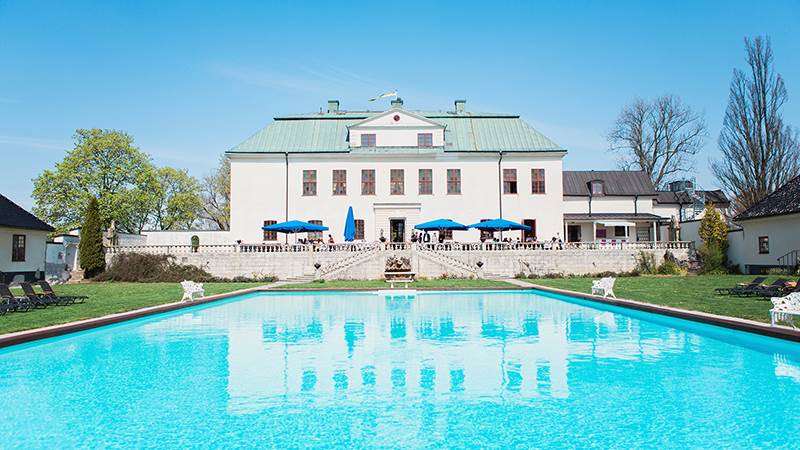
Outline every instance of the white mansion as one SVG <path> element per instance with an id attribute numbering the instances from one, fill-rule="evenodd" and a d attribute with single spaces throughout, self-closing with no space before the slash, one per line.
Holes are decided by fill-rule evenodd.
<path id="1" fill-rule="evenodd" d="M 219 276 L 274 275 L 282 279 L 339 278 L 372 279 L 383 277 L 390 260 L 406 259 L 411 272 L 424 277 L 453 276 L 506 277 L 518 274 L 579 274 L 632 271 L 642 250 L 661 260 L 668 249 L 684 261 L 691 257 L 691 244 L 706 200 L 726 209 L 729 202 L 720 191 L 696 191 L 691 181 L 674 182 L 669 191 L 657 191 L 646 174 L 634 171 L 563 171 L 563 160 L 567 151 L 522 121 L 518 115 L 466 111 L 464 100 L 456 101 L 453 111 L 407 111 L 398 98 L 387 111 L 340 111 L 338 101 L 330 101 L 324 112 L 278 117 L 273 122 L 227 152 L 231 163 L 230 231 L 155 231 L 122 239 L 106 255 L 129 251 L 168 253 Z M 445 244 L 410 242 L 415 224 L 437 219 L 450 219 L 467 225 L 499 217 L 531 226 L 531 232 L 505 232 L 502 237 L 511 243 L 480 243 L 486 237 L 476 230 L 451 232 Z M 295 219 L 328 226 L 329 232 L 308 234 L 308 238 L 325 242 L 321 245 L 293 244 L 296 240 L 261 230 L 263 226 Z M 354 208 L 357 243 L 343 243 L 348 208 Z M 555 246 L 548 244 L 554 238 L 563 242 Z M 327 244 L 329 234 L 336 245 Z"/>
<path id="2" fill-rule="evenodd" d="M 341 242 L 348 208 L 354 207 L 358 240 L 374 241 L 383 236 L 390 242 L 407 242 L 415 224 L 444 217 L 466 224 L 500 217 L 529 225 L 533 231 L 507 233 L 503 236 L 524 241 L 548 240 L 618 242 L 670 240 L 668 226 L 673 216 L 679 220 L 692 217 L 699 192 L 658 192 L 643 172 L 605 171 L 563 171 L 563 159 L 567 151 L 513 114 L 467 112 L 464 100 L 456 100 L 453 112 L 409 111 L 398 98 L 387 111 L 343 111 L 336 100 L 329 101 L 326 112 L 277 117 L 273 122 L 227 152 L 231 160 L 231 225 L 229 240 L 247 243 L 284 241 L 274 233 L 262 232 L 261 226 L 294 219 L 325 225 L 336 242 Z M 455 240 L 479 241 L 479 231 L 455 232 Z M 722 195 L 720 206 L 728 207 Z"/>

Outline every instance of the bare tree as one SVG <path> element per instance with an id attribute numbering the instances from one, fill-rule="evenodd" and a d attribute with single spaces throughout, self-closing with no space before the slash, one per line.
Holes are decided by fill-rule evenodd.
<path id="1" fill-rule="evenodd" d="M 230 166 L 230 160 L 225 155 L 221 155 L 218 168 L 208 175 L 203 178 L 201 185 L 201 195 L 203 203 L 204 219 L 219 230 L 228 230 L 230 225 L 230 183 L 231 179 Z"/>
<path id="2" fill-rule="evenodd" d="M 689 106 L 684 104 L 678 96 L 664 95 L 650 102 L 637 97 L 631 104 L 624 107 L 608 137 L 611 149 L 620 155 L 619 164 L 623 170 L 641 170 L 647 173 L 655 186 L 660 189 L 677 174 L 689 170 L 694 156 L 702 145 L 707 133 L 706 125 L 702 116 L 693 112 Z"/>
<path id="3" fill-rule="evenodd" d="M 770 39 L 759 37 L 753 39 L 745 38 L 746 58 L 750 71 L 735 69 L 730 87 L 728 104 L 719 141 L 722 158 L 712 163 L 712 169 L 722 187 L 732 195 L 735 211 L 742 211 L 765 197 L 799 173 L 798 157 L 800 153 L 797 133 L 782 121 L 781 109 L 787 98 L 787 92 L 780 74 L 775 73 Z"/>

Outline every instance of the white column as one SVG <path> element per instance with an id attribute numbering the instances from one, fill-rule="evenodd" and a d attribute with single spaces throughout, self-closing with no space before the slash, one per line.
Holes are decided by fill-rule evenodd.
<path id="1" fill-rule="evenodd" d="M 592 242 L 596 242 L 596 226 L 597 222 L 593 220 L 592 225 L 592 235 L 593 239 Z"/>
<path id="2" fill-rule="evenodd" d="M 657 238 L 657 222 L 655 221 L 653 221 L 653 230 L 652 241 L 655 242 L 656 242 Z"/>

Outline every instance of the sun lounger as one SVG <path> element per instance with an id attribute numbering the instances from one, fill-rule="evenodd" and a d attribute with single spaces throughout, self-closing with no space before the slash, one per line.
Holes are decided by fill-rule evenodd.
<path id="1" fill-rule="evenodd" d="M 46 308 L 47 306 L 54 305 L 58 305 L 58 300 L 44 297 L 41 296 L 35 292 L 31 284 L 27 282 L 20 283 L 24 296 L 33 304 L 38 307 L 42 307 Z"/>
<path id="2" fill-rule="evenodd" d="M 0 300 L 0 316 L 5 314 L 14 310 L 14 307 L 8 302 L 4 298 Z"/>
<path id="3" fill-rule="evenodd" d="M 751 295 L 763 297 L 773 297 L 785 295 L 787 279 L 779 278 L 771 284 L 767 286 L 760 286 L 754 289 Z"/>
<path id="4" fill-rule="evenodd" d="M 741 283 L 734 287 L 730 288 L 716 288 L 715 291 L 717 294 L 724 295 L 729 295 L 734 293 L 732 292 L 745 289 L 753 289 L 761 285 L 766 279 L 766 277 L 756 277 L 749 283 Z"/>
<path id="5" fill-rule="evenodd" d="M 29 302 L 27 298 L 21 298 L 14 296 L 7 284 L 0 284 L 0 298 L 11 307 L 13 311 L 27 312 L 36 306 Z"/>
<path id="6" fill-rule="evenodd" d="M 88 296 L 72 296 L 60 295 L 56 294 L 50 285 L 47 281 L 39 281 L 38 283 L 41 288 L 43 292 L 45 297 L 52 298 L 61 299 L 65 304 L 84 303 Z"/>

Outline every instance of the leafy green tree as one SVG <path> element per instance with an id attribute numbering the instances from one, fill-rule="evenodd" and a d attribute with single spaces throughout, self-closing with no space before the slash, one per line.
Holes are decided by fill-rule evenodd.
<path id="1" fill-rule="evenodd" d="M 79 129 L 74 136 L 75 146 L 53 170 L 46 170 L 34 180 L 33 198 L 35 202 L 34 210 L 35 214 L 62 231 L 78 226 L 85 214 L 90 197 L 98 201 L 101 227 L 106 227 L 115 219 L 120 231 L 139 233 L 147 223 L 154 208 L 157 189 L 157 181 L 150 158 L 133 145 L 133 138 L 125 132 L 115 130 L 95 129 Z"/>
<path id="2" fill-rule="evenodd" d="M 180 170 L 169 167 L 163 167 L 156 170 L 155 176 L 158 188 L 155 196 L 156 200 L 156 205 L 153 215 L 153 221 L 156 228 L 161 230 L 184 229 L 191 229 L 199 218 L 203 210 L 203 203 L 199 195 L 200 187 L 198 181 L 185 170 Z"/>
<path id="3" fill-rule="evenodd" d="M 698 233 L 703 242 L 703 244 L 698 251 L 703 267 L 703 273 L 721 273 L 726 272 L 727 254 L 728 241 L 727 236 L 728 226 L 717 209 L 710 203 L 706 205 L 704 216 L 699 224 Z"/>
<path id="4" fill-rule="evenodd" d="M 90 278 L 104 271 L 105 267 L 105 262 L 103 248 L 103 238 L 102 233 L 103 227 L 101 221 L 98 202 L 93 196 L 85 209 L 85 216 L 83 224 L 81 228 L 81 238 L 79 244 L 79 254 L 81 267 L 84 271 L 85 276 Z"/>
<path id="5" fill-rule="evenodd" d="M 723 248 L 727 247 L 727 242 L 728 226 L 717 209 L 710 203 L 706 205 L 704 215 L 699 225 L 698 234 L 705 244 L 714 243 Z"/>

